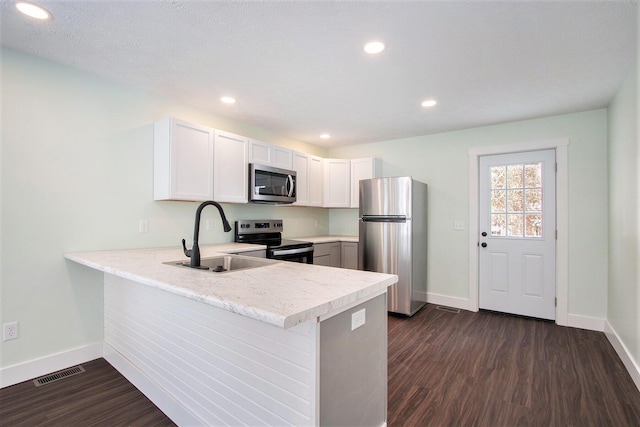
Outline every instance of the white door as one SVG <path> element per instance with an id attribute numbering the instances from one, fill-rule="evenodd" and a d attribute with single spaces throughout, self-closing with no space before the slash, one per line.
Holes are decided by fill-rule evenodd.
<path id="1" fill-rule="evenodd" d="M 539 151 L 487 156 L 480 157 L 479 166 L 479 308 L 546 319 L 555 320 L 555 245 L 556 241 L 555 200 L 555 150 Z"/>

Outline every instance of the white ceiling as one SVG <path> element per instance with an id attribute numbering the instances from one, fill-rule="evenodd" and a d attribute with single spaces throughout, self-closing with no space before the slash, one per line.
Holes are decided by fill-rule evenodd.
<path id="1" fill-rule="evenodd" d="M 437 133 L 476 126 L 606 107 L 634 63 L 638 3 L 627 1 L 461 1 L 311 1 L 50 1 L 36 1 L 55 15 L 51 22 L 35 22 L 16 12 L 12 1 L 0 0 L 2 45 L 78 68 L 192 105 L 220 116 L 244 122 L 301 141 L 326 146 L 361 143 Z M 388 50 L 375 58 L 361 51 L 364 43 L 374 38 L 386 42 Z M 430 110 L 420 107 L 421 100 L 434 97 L 439 104 Z M 223 95 L 235 96 L 237 103 L 229 107 L 218 100 Z M 333 135 L 327 143 L 318 137 L 324 131 Z"/>

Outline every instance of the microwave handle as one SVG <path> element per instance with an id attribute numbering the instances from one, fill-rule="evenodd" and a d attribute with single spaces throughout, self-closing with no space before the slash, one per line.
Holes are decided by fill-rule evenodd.
<path id="1" fill-rule="evenodd" d="M 288 197 L 292 197 L 292 196 L 294 189 L 294 183 L 292 175 L 289 175 L 287 176 L 289 185 Z"/>

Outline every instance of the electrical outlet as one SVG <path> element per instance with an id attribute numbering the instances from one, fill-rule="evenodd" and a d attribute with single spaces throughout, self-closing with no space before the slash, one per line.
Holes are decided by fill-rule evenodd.
<path id="1" fill-rule="evenodd" d="M 11 322 L 9 323 L 5 323 L 3 326 L 3 341 L 11 340 L 13 339 L 17 339 L 18 337 L 18 322 Z"/>
<path id="2" fill-rule="evenodd" d="M 139 232 L 141 233 L 145 233 L 149 232 L 149 221 L 146 219 L 143 219 L 139 220 Z"/>
<path id="3" fill-rule="evenodd" d="M 207 219 L 206 222 L 206 230 L 210 230 L 213 229 L 213 224 L 214 220 L 212 219 Z"/>
<path id="4" fill-rule="evenodd" d="M 352 322 L 351 329 L 352 331 L 364 325 L 366 318 L 365 313 L 366 308 L 365 310 L 364 308 L 352 314 Z"/>
<path id="5" fill-rule="evenodd" d="M 459 231 L 463 231 L 464 229 L 464 221 L 460 220 L 455 220 L 454 223 L 454 230 Z"/>

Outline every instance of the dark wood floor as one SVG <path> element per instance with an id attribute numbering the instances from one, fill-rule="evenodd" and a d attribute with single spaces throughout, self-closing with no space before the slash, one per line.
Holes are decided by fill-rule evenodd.
<path id="1" fill-rule="evenodd" d="M 463 311 L 457 314 L 437 310 L 435 305 L 428 305 L 412 319 L 389 316 L 389 384 L 388 427 L 412 426 L 640 426 L 640 393 L 604 335 L 597 332 L 560 327 L 549 322 L 486 312 L 474 313 Z M 84 363 L 85 373 L 39 387 L 27 382 L 0 390 L 0 426 L 174 426 L 170 420 L 103 359 Z"/>
<path id="2" fill-rule="evenodd" d="M 122 426 L 175 426 L 168 417 L 102 358 L 80 365 L 85 369 L 83 373 L 38 387 L 31 381 L 25 382 L 0 390 L 0 426 L 23 426 L 27 427 L 42 426 L 80 427 L 99 426 L 111 427 Z"/>
<path id="3" fill-rule="evenodd" d="M 438 310 L 432 305 L 428 305 L 412 319 L 389 317 L 389 378 L 388 419 L 390 427 L 409 426 L 640 426 L 640 393 L 604 334 L 596 332 L 558 326 L 551 322 L 487 312 L 476 313 L 464 311 L 456 314 Z"/>

